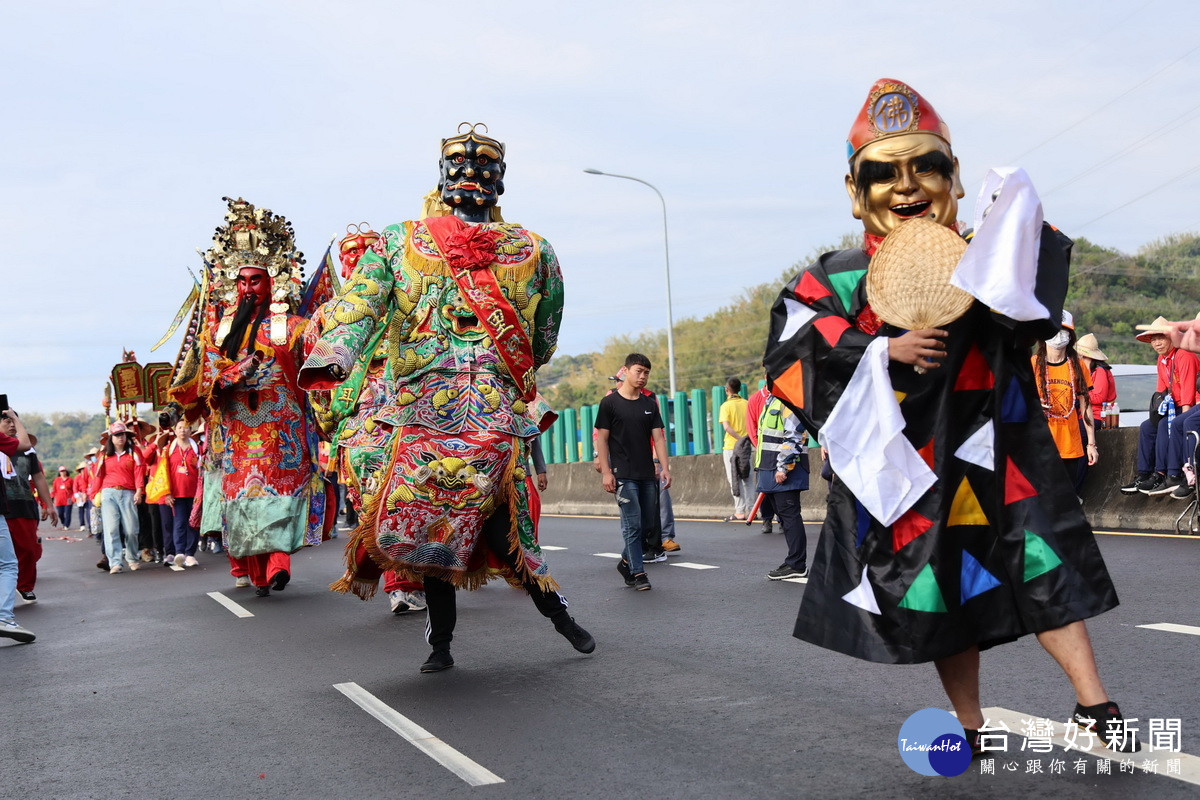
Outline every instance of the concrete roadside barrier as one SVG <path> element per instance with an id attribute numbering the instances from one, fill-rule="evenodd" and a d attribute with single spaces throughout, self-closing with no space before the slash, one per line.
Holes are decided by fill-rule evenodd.
<path id="1" fill-rule="evenodd" d="M 1123 494 L 1118 490 L 1136 471 L 1137 428 L 1098 431 L 1099 463 L 1090 469 L 1083 488 L 1083 507 L 1094 527 L 1102 530 L 1171 531 L 1177 518 L 1187 505 L 1186 501 Z M 671 494 L 676 517 L 723 519 L 731 513 L 733 505 L 720 454 L 671 458 L 673 484 Z M 613 496 L 603 492 L 599 475 L 590 462 L 548 465 L 549 487 L 543 495 L 544 513 L 615 516 L 618 510 Z M 827 494 L 826 482 L 820 478 L 820 451 L 813 449 L 810 454 L 810 490 L 801 494 L 805 522 L 820 522 L 824 520 Z"/>

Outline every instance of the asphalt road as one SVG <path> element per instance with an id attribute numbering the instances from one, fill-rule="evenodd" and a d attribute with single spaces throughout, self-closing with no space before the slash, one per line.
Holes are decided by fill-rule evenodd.
<path id="1" fill-rule="evenodd" d="M 496 582 L 475 593 L 460 592 L 453 670 L 422 676 L 424 615 L 394 616 L 382 593 L 369 603 L 325 590 L 341 571 L 342 539 L 294 555 L 293 581 L 285 592 L 260 599 L 249 589 L 235 590 L 222 557 L 201 555 L 201 567 L 179 573 L 157 566 L 113 576 L 95 569 L 96 543 L 46 540 L 37 590 L 41 602 L 17 609 L 18 620 L 39 635 L 31 646 L 0 640 L 0 684 L 5 734 L 0 740 L 0 798 L 346 798 L 383 797 L 591 798 L 1008 797 L 1037 793 L 1059 797 L 1197 797 L 1198 787 L 1166 775 L 1168 753 L 1157 753 L 1160 774 L 1096 774 L 1095 759 L 1078 775 L 1068 754 L 1065 774 L 1050 773 L 1051 754 L 1039 757 L 1044 774 L 1028 774 L 1020 736 L 1008 748 L 1019 769 L 981 775 L 978 763 L 958 778 L 923 777 L 907 769 L 897 752 L 897 734 L 909 713 L 947 705 L 931 665 L 896 667 L 865 663 L 799 642 L 789 635 L 804 585 L 764 580 L 783 557 L 784 541 L 738 524 L 679 522 L 680 556 L 648 567 L 654 590 L 636 593 L 624 587 L 612 559 L 594 554 L 620 549 L 617 520 L 550 517 L 543 521 L 542 543 L 565 548 L 548 556 L 577 619 L 600 643 L 592 656 L 577 654 L 521 593 Z M 1183 720 L 1182 751 L 1200 754 L 1199 636 L 1136 627 L 1152 623 L 1200 624 L 1196 587 L 1200 539 L 1102 535 L 1099 540 L 1123 604 L 1089 624 L 1107 687 L 1129 717 Z M 1032 636 L 983 654 L 984 704 L 1064 721 L 1075 703 L 1069 684 Z M 474 787 L 350 701 L 335 685 L 352 683 L 503 781 Z M 254 614 L 240 619 L 208 596 L 218 590 Z M 682 569 L 680 561 L 718 568 Z"/>

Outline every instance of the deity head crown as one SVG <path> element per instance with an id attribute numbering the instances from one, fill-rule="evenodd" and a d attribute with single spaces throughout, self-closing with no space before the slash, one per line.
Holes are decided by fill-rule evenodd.
<path id="1" fill-rule="evenodd" d="M 233 306 L 237 301 L 236 282 L 240 271 L 247 267 L 261 269 L 272 279 L 271 312 L 279 314 L 298 307 L 303 281 L 304 256 L 296 247 L 294 230 L 287 219 L 265 208 L 258 208 L 241 198 L 223 197 L 228 206 L 223 225 L 216 228 L 211 247 L 203 256 L 212 269 L 214 295 L 219 302 Z"/>
<path id="2" fill-rule="evenodd" d="M 285 217 L 273 213 L 270 209 L 259 208 L 239 197 L 235 200 L 224 196 L 228 209 L 224 217 L 225 224 L 216 228 L 211 246 L 206 255 L 206 260 L 214 266 L 237 270 L 243 267 L 257 267 L 265 270 L 273 278 L 294 264 L 304 264 L 303 254 L 296 247 L 294 230 Z"/>
<path id="3" fill-rule="evenodd" d="M 456 135 L 442 140 L 441 145 L 441 155 L 444 157 L 454 150 L 465 145 L 468 141 L 473 142 L 476 146 L 485 145 L 498 151 L 498 161 L 504 161 L 505 145 L 496 139 L 487 135 L 489 131 L 487 125 L 483 123 L 462 122 L 458 126 Z M 478 130 L 482 127 L 482 133 Z"/>

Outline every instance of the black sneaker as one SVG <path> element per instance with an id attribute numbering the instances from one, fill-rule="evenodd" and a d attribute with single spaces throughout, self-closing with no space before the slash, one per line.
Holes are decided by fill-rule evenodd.
<path id="1" fill-rule="evenodd" d="M 556 630 L 569 641 L 578 652 L 589 653 L 595 651 L 596 643 L 593 637 L 584 629 L 575 622 L 573 618 L 561 611 L 563 618 L 555 620 L 554 625 Z"/>
<path id="2" fill-rule="evenodd" d="M 633 576 L 633 581 L 632 586 L 638 591 L 646 591 L 652 588 L 647 576 L 644 572 Z"/>
<path id="3" fill-rule="evenodd" d="M 776 581 L 788 578 L 803 578 L 808 576 L 809 572 L 807 566 L 800 571 L 785 563 L 780 565 L 779 567 L 767 573 L 768 580 Z"/>
<path id="4" fill-rule="evenodd" d="M 270 581 L 270 588 L 278 591 L 282 591 L 290 581 L 290 573 L 286 570 L 280 569 L 282 570 L 277 571 Z"/>
<path id="5" fill-rule="evenodd" d="M 1166 477 L 1161 473 L 1154 473 L 1138 484 L 1138 491 L 1144 494 L 1151 495 L 1158 491 L 1166 482 Z"/>
<path id="6" fill-rule="evenodd" d="M 665 551 L 660 549 L 656 551 L 646 553 L 644 559 L 643 559 L 645 563 L 660 563 L 668 561 Z"/>
<path id="7" fill-rule="evenodd" d="M 1127 494 L 1139 493 L 1142 483 L 1146 481 L 1151 477 L 1151 473 L 1137 473 L 1130 482 L 1120 487 L 1120 492 Z"/>
<path id="8" fill-rule="evenodd" d="M 97 562 L 96 567 L 102 571 L 108 571 L 110 567 L 107 557 L 103 557 Z"/>
<path id="9" fill-rule="evenodd" d="M 1124 719 L 1116 703 L 1111 701 L 1101 704 L 1085 707 L 1077 703 L 1072 720 L 1081 728 L 1091 731 L 1113 751 L 1128 753 L 1140 751 L 1140 744 L 1132 732 L 1126 727 Z"/>
<path id="10" fill-rule="evenodd" d="M 31 591 L 19 591 L 19 594 L 26 604 L 33 604 L 37 602 L 37 598 L 35 593 Z"/>
<path id="11" fill-rule="evenodd" d="M 1182 481 L 1170 494 L 1171 499 L 1184 500 L 1193 499 L 1196 495 L 1195 487 L 1189 485 Z"/>
<path id="12" fill-rule="evenodd" d="M 420 673 L 432 673 L 442 671 L 451 667 L 454 665 L 454 661 L 448 649 L 439 649 L 433 651 L 420 668 Z"/>
<path id="13" fill-rule="evenodd" d="M 773 524 L 771 520 L 767 520 L 762 524 L 761 534 L 773 534 Z"/>
<path id="14" fill-rule="evenodd" d="M 1150 496 L 1161 496 L 1171 494 L 1179 485 L 1184 485 L 1184 481 L 1182 475 L 1167 475 L 1157 486 L 1149 488 L 1145 493 Z"/>
<path id="15" fill-rule="evenodd" d="M 270 586 L 262 586 L 260 587 L 255 587 L 255 595 L 258 597 L 265 597 L 269 596 L 270 592 Z"/>
<path id="16" fill-rule="evenodd" d="M 634 580 L 630 570 L 629 564 L 624 559 L 620 559 L 616 568 L 623 578 L 626 586 L 634 586 Z"/>

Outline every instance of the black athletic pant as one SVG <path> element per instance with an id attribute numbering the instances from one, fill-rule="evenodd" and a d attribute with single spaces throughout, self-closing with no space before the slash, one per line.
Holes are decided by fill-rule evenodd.
<path id="1" fill-rule="evenodd" d="M 797 570 L 804 571 L 807 559 L 807 536 L 801 513 L 800 490 L 766 493 L 772 500 L 788 547 L 788 551 L 785 563 Z"/>
<path id="2" fill-rule="evenodd" d="M 435 577 L 425 576 L 424 583 L 429 628 L 428 643 L 436 650 L 449 648 L 456 622 L 456 590 L 453 584 Z M 484 523 L 479 544 L 487 547 L 515 571 L 520 554 L 511 552 L 508 539 L 509 512 L 507 506 L 503 505 Z M 522 585 L 542 615 L 552 619 L 559 614 L 566 614 L 567 603 L 558 592 L 544 590 L 527 578 Z"/>
<path id="3" fill-rule="evenodd" d="M 136 505 L 139 525 L 139 533 L 138 540 L 139 548 L 153 551 L 162 551 L 163 547 L 161 523 L 158 508 L 143 501 Z"/>
<path id="4" fill-rule="evenodd" d="M 773 517 L 777 517 L 774 506 L 774 497 L 776 493 L 771 492 L 763 493 L 763 500 L 760 506 L 759 515 L 764 525 L 770 522 Z"/>

